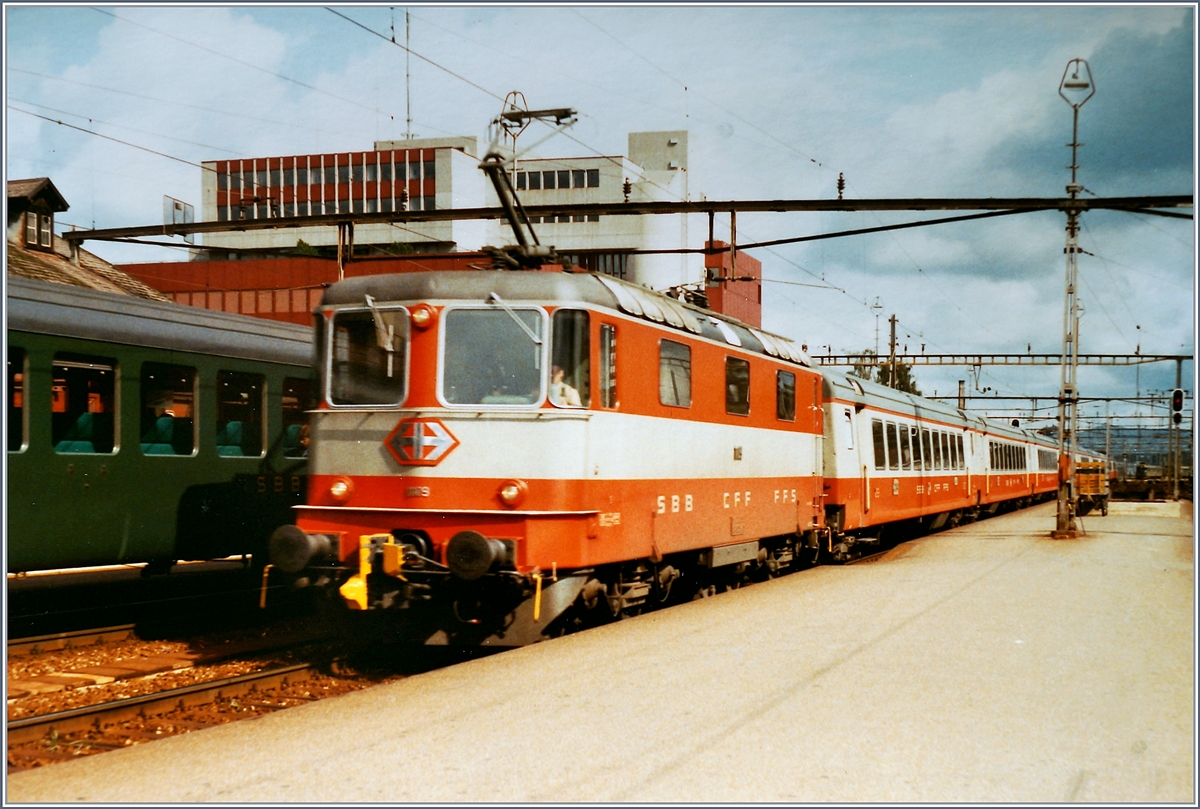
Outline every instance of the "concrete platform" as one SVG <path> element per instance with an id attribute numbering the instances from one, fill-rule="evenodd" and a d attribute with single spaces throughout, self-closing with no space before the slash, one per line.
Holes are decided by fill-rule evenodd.
<path id="1" fill-rule="evenodd" d="M 720 802 L 1195 802 L 1195 590 L 1192 522 L 1177 516 L 1088 516 L 1078 540 L 1050 540 L 1054 504 L 909 542 L 876 561 L 840 568 L 821 568 L 618 624 L 269 716 L 8 777 L 8 802 L 331 802 Z"/>

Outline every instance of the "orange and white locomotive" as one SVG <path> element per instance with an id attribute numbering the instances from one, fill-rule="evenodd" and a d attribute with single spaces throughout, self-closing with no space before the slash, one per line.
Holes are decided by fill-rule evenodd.
<path id="1" fill-rule="evenodd" d="M 528 642 L 574 604 L 619 614 L 638 610 L 649 600 L 665 601 L 682 575 L 694 592 L 731 583 L 750 566 L 779 570 L 800 553 L 815 555 L 823 522 L 821 376 L 792 342 L 610 277 L 586 273 L 469 271 L 360 277 L 330 287 L 317 314 L 321 402 L 311 415 L 310 494 L 297 523 L 273 537 L 273 566 L 327 580 L 350 609 L 405 608 L 413 620 L 405 622 L 426 640 Z"/>

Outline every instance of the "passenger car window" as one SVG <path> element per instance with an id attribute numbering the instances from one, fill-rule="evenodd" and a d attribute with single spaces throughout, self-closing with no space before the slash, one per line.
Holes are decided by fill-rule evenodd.
<path id="1" fill-rule="evenodd" d="M 301 458 L 307 455 L 309 439 L 308 430 L 307 411 L 313 407 L 311 385 L 308 379 L 286 377 L 283 381 L 282 398 L 283 455 L 289 458 Z"/>
<path id="2" fill-rule="evenodd" d="M 263 453 L 265 375 L 223 371 L 217 373 L 217 405 L 216 409 L 217 425 L 216 448 L 218 456 L 235 457 L 261 457 Z"/>
<path id="3" fill-rule="evenodd" d="M 115 449 L 115 377 L 116 359 L 62 353 L 55 355 L 52 364 L 52 443 L 57 453 L 113 453 Z"/>
<path id="4" fill-rule="evenodd" d="M 912 455 L 910 441 L 910 432 L 908 427 L 904 425 L 898 425 L 900 444 L 901 465 L 903 470 L 912 471 Z"/>
<path id="5" fill-rule="evenodd" d="M 897 471 L 900 467 L 900 454 L 898 444 L 897 427 L 894 422 L 886 422 L 886 428 L 888 451 L 888 469 Z"/>
<path id="6" fill-rule="evenodd" d="M 26 433 L 24 401 L 24 388 L 26 351 L 22 348 L 9 346 L 7 353 L 7 383 L 6 392 L 7 414 L 7 448 L 11 453 L 23 450 L 26 445 Z"/>
<path id="7" fill-rule="evenodd" d="M 141 367 L 141 416 L 140 420 L 141 448 L 146 455 L 192 455 L 196 448 L 195 425 L 195 405 L 196 371 L 193 367 L 146 362 Z"/>
<path id="8" fill-rule="evenodd" d="M 659 383 L 660 403 L 670 406 L 691 407 L 691 374 L 690 347 L 670 340 L 660 340 L 660 366 Z"/>
<path id="9" fill-rule="evenodd" d="M 874 466 L 876 470 L 882 470 L 886 469 L 886 454 L 883 422 L 878 419 L 872 419 L 872 433 L 874 457 Z"/>

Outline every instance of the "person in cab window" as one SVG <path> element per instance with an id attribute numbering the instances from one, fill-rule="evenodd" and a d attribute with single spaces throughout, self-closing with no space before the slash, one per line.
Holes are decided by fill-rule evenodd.
<path id="1" fill-rule="evenodd" d="M 578 391 L 564 381 L 565 371 L 555 364 L 552 368 L 552 379 L 549 393 L 550 401 L 557 406 L 581 407 L 582 403 Z"/>

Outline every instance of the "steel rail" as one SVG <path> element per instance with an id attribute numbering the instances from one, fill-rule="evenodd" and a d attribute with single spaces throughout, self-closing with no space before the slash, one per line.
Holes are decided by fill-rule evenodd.
<path id="1" fill-rule="evenodd" d="M 116 626 L 11 639 L 7 640 L 7 653 L 9 658 L 28 656 L 46 652 L 82 648 L 136 637 L 135 624 L 125 624 Z"/>
<path id="2" fill-rule="evenodd" d="M 148 694 L 49 714 L 10 721 L 7 726 L 8 745 L 40 740 L 53 731 L 60 736 L 70 733 L 101 728 L 129 719 L 204 705 L 223 697 L 240 696 L 249 692 L 308 678 L 314 670 L 313 664 L 297 664 L 292 666 L 191 685 L 154 694 Z"/>

